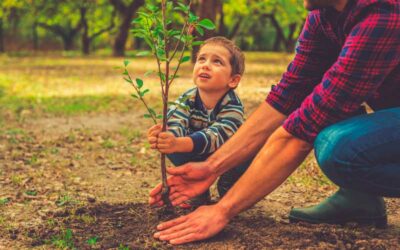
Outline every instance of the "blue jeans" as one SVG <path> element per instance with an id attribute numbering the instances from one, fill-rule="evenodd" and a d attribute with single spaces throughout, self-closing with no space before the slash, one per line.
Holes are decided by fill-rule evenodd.
<path id="1" fill-rule="evenodd" d="M 381 196 L 394 197 L 400 197 L 400 107 L 378 111 L 372 114 L 368 114 L 357 116 L 330 126 L 321 131 L 317 137 L 314 144 L 315 154 L 317 161 L 321 169 L 328 178 L 340 187 L 346 188 Z"/>
<path id="2" fill-rule="evenodd" d="M 240 165 L 234 168 L 233 168 L 221 175 L 217 183 L 217 189 L 220 197 L 224 196 L 227 192 L 235 183 L 247 169 L 250 165 L 253 159 L 251 159 Z M 211 155 L 199 156 L 192 153 L 174 153 L 167 155 L 168 159 L 176 166 L 179 167 L 179 166 L 189 162 L 197 162 L 204 161 Z"/>

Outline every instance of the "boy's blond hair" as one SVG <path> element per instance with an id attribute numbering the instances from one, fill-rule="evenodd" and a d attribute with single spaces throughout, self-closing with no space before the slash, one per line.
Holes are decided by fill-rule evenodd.
<path id="1" fill-rule="evenodd" d="M 244 72 L 245 68 L 245 58 L 243 53 L 240 48 L 235 45 L 232 41 L 224 37 L 220 36 L 216 36 L 208 39 L 204 41 L 205 42 L 201 45 L 200 49 L 204 46 L 208 44 L 213 44 L 220 45 L 227 49 L 229 51 L 230 55 L 230 62 L 232 69 L 231 76 L 238 74 L 242 76 Z"/>

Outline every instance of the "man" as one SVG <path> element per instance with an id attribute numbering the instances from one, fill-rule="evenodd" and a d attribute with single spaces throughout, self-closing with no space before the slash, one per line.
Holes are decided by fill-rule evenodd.
<path id="1" fill-rule="evenodd" d="M 400 1 L 394 0 L 304 0 L 304 6 L 311 10 L 299 39 L 295 57 L 277 86 L 273 88 L 267 98 L 242 126 L 232 138 L 204 162 L 187 164 L 177 169 L 169 169 L 172 203 L 176 205 L 203 192 L 223 173 L 255 156 L 251 165 L 235 184 L 217 204 L 210 206 L 203 206 L 188 215 L 158 225 L 155 237 L 173 244 L 179 244 L 208 238 L 220 232 L 233 216 L 250 207 L 279 186 L 301 163 L 313 148 L 318 162 L 323 172 L 339 187 L 339 191 L 317 206 L 291 210 L 289 217 L 291 221 L 304 221 L 314 223 L 342 223 L 350 221 L 384 226 L 387 220 L 384 202 L 381 196 L 400 197 L 400 87 Z M 150 204 L 162 204 L 160 197 L 160 184 L 150 194 Z M 362 103 L 366 103 L 377 112 L 366 115 Z"/>

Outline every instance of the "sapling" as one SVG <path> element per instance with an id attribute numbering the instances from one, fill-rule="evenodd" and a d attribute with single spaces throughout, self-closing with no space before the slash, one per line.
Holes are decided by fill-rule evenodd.
<path id="1" fill-rule="evenodd" d="M 132 95 L 133 98 L 142 102 L 147 111 L 144 117 L 150 119 L 156 124 L 161 120 L 162 126 L 162 132 L 166 132 L 168 119 L 167 114 L 169 104 L 174 106 L 186 109 L 183 99 L 173 102 L 169 102 L 169 98 L 170 88 L 175 79 L 179 77 L 178 72 L 182 63 L 190 61 L 190 56 L 185 56 L 185 51 L 201 44 L 201 41 L 195 41 L 195 37 L 192 34 L 195 29 L 200 35 L 204 35 L 204 29 L 213 30 L 215 27 L 211 20 L 207 19 L 200 20 L 195 14 L 190 11 L 191 2 L 187 5 L 176 1 L 176 5 L 171 1 L 161 0 L 161 7 L 149 4 L 146 7 L 146 11 L 142 12 L 137 12 L 138 17 L 131 22 L 136 26 L 132 30 L 133 35 L 143 39 L 149 47 L 148 51 L 139 52 L 136 56 L 143 56 L 152 55 L 155 59 L 157 67 L 157 72 L 150 71 L 146 72 L 145 76 L 155 73 L 158 76 L 161 90 L 162 106 L 162 113 L 157 113 L 144 98 L 151 91 L 145 85 L 143 80 L 138 77 L 132 77 L 127 68 L 129 61 L 124 60 L 124 80 L 132 86 L 135 92 Z M 167 207 L 171 208 L 172 206 L 169 196 L 169 188 L 167 184 L 166 163 L 166 157 L 164 153 L 161 153 L 162 193 L 162 200 Z M 184 21 L 180 23 L 176 20 L 178 14 Z"/>

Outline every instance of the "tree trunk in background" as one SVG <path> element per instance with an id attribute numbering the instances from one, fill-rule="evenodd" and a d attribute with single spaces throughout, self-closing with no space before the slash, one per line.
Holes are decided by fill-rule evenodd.
<path id="1" fill-rule="evenodd" d="M 285 45 L 285 39 L 283 31 L 275 17 L 275 14 L 273 13 L 268 15 L 268 16 L 270 19 L 271 23 L 275 29 L 276 33 L 276 36 L 275 41 L 273 46 L 273 50 L 276 51 L 280 51 L 281 45 L 281 44 Z"/>
<path id="2" fill-rule="evenodd" d="M 222 5 L 221 0 L 199 0 L 199 3 L 196 9 L 197 16 L 202 20 L 202 19 L 207 18 L 214 22 L 215 23 L 217 13 L 219 4 L 220 5 Z M 215 30 L 206 30 L 207 29 L 203 30 L 205 31 L 203 36 L 200 36 L 196 31 L 196 35 L 198 35 L 198 39 L 196 40 L 201 40 L 203 41 L 215 35 Z M 192 62 L 196 62 L 196 56 L 198 52 L 199 48 L 198 46 L 194 46 L 192 52 Z"/>
<path id="3" fill-rule="evenodd" d="M 73 38 L 75 37 L 68 36 L 64 36 L 62 37 L 64 48 L 65 51 L 69 51 L 73 50 Z"/>
<path id="4" fill-rule="evenodd" d="M 133 18 L 139 8 L 144 4 L 144 0 L 133 0 L 127 7 L 122 0 L 109 0 L 111 4 L 112 4 L 122 17 L 122 22 L 119 29 L 117 36 L 114 43 L 113 52 L 113 56 L 124 56 L 125 52 L 125 45 L 128 37 L 131 24 Z"/>
<path id="5" fill-rule="evenodd" d="M 38 25 L 36 20 L 35 20 L 32 26 L 32 38 L 33 46 L 33 50 L 38 50 L 39 46 L 39 42 L 37 28 Z"/>
<path id="6" fill-rule="evenodd" d="M 85 55 L 89 55 L 90 51 L 90 42 L 87 19 L 86 18 L 87 8 L 83 7 L 80 8 L 80 12 L 81 24 L 83 29 L 82 38 L 82 53 Z"/>
<path id="7" fill-rule="evenodd" d="M 5 52 L 4 44 L 3 29 L 3 21 L 1 17 L 0 20 L 0 53 Z"/>
<path id="8" fill-rule="evenodd" d="M 39 26 L 43 28 L 52 32 L 58 36 L 60 36 L 63 42 L 64 50 L 68 51 L 73 49 L 73 44 L 75 36 L 76 36 L 81 28 L 81 22 L 79 22 L 76 27 L 70 27 L 72 26 L 64 27 L 57 25 L 50 25 L 43 23 L 38 23 Z"/>
<path id="9" fill-rule="evenodd" d="M 289 34 L 287 38 L 285 43 L 286 51 L 287 52 L 293 52 L 295 48 L 296 40 L 297 42 L 297 37 L 294 37 L 297 26 L 297 24 L 295 23 L 293 23 L 289 25 Z"/>
<path id="10" fill-rule="evenodd" d="M 218 32 L 217 32 L 219 36 L 226 36 L 228 35 L 228 31 L 224 21 L 225 21 L 224 18 L 223 5 L 222 1 L 218 1 L 218 12 L 219 16 L 218 25 Z"/>

